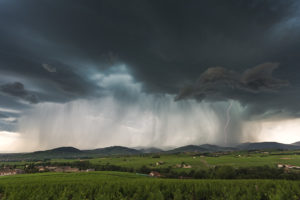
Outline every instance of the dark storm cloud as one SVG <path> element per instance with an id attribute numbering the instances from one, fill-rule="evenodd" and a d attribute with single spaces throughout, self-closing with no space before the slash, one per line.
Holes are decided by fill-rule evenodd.
<path id="1" fill-rule="evenodd" d="M 38 97 L 25 89 L 23 84 L 19 82 L 13 82 L 15 83 L 11 83 L 5 84 L 0 86 L 0 92 L 2 92 L 9 95 L 14 96 L 29 102 L 35 104 L 33 103 L 38 103 Z"/>
<path id="2" fill-rule="evenodd" d="M 43 68 L 49 72 L 53 73 L 56 72 L 56 68 L 48 64 L 44 64 L 46 63 L 42 64 Z"/>
<path id="3" fill-rule="evenodd" d="M 130 2 L 119 0 L 105 1 L 93 0 L 89 1 L 77 0 L 54 1 L 50 0 L 37 1 L 3 0 L 0 7 L 0 71 L 14 76 L 18 76 L 40 87 L 38 96 L 41 101 L 67 101 L 78 98 L 84 98 L 94 95 L 99 88 L 89 79 L 87 71 L 91 65 L 97 67 L 100 71 L 120 62 L 126 63 L 137 82 L 143 82 L 146 92 L 176 93 L 183 84 L 192 82 L 206 69 L 212 66 L 223 66 L 223 68 L 212 68 L 205 73 L 217 73 L 219 77 L 225 84 L 217 88 L 229 98 L 236 98 L 247 104 L 258 107 L 276 96 L 272 108 L 290 107 L 291 99 L 280 94 L 288 93 L 298 99 L 299 95 L 298 90 L 300 85 L 297 66 L 300 60 L 299 56 L 296 52 L 300 52 L 300 29 L 296 22 L 299 18 L 299 2 L 295 0 L 259 0 L 245 1 L 231 0 L 183 1 L 179 0 L 165 1 L 147 1 L 135 0 Z M 274 71 L 276 79 L 271 77 L 272 67 L 259 67 L 247 72 L 241 77 L 241 73 L 249 68 L 268 61 L 281 63 L 280 68 Z M 271 95 L 260 90 L 276 90 L 287 83 L 280 80 L 287 80 L 291 82 L 292 87 L 285 91 L 279 91 Z M 238 93 L 233 88 L 239 88 Z"/>
<path id="4" fill-rule="evenodd" d="M 242 73 L 237 72 L 220 67 L 215 67 L 209 68 L 201 74 L 198 80 L 193 84 L 184 86 L 175 98 L 176 101 L 189 98 L 194 98 L 200 101 L 204 100 L 209 101 L 217 101 L 236 100 L 243 104 L 247 109 L 244 117 L 248 118 L 257 117 L 261 118 L 274 116 L 281 117 L 300 117 L 300 107 L 298 103 L 300 99 L 298 92 L 299 87 L 289 83 L 289 81 L 280 79 L 273 76 L 273 72 L 279 65 L 279 63 L 265 63 L 246 70 Z"/>
<path id="5" fill-rule="evenodd" d="M 17 117 L 19 117 L 19 114 L 15 113 L 5 112 L 0 112 L 0 131 L 2 130 L 13 131 L 15 128 L 15 126 L 18 120 L 17 121 Z"/>
<path id="6" fill-rule="evenodd" d="M 254 92 L 264 90 L 276 91 L 276 90 L 289 85 L 289 82 L 285 80 L 281 80 L 272 76 L 273 71 L 279 66 L 279 63 L 264 63 L 253 68 L 246 70 L 243 74 L 241 78 L 241 81 L 244 87 Z"/>
<path id="7" fill-rule="evenodd" d="M 254 93 L 276 91 L 281 88 L 289 85 L 288 81 L 275 78 L 272 76 L 273 70 L 277 68 L 279 64 L 277 63 L 265 63 L 252 68 L 247 70 L 242 74 L 220 67 L 216 67 L 208 68 L 199 78 L 194 85 L 184 87 L 181 91 L 175 98 L 175 100 L 181 100 L 187 98 L 196 98 L 200 100 L 212 96 L 218 96 L 225 99 L 232 98 L 237 100 L 241 100 L 239 95 L 249 95 L 249 93 Z"/>
<path id="8" fill-rule="evenodd" d="M 8 116 L 4 114 L 0 113 L 0 119 L 3 118 L 8 118 Z"/>
<path id="9" fill-rule="evenodd" d="M 39 98 L 40 101 L 46 101 L 63 102 L 71 100 L 77 98 L 88 96 L 95 86 L 89 82 L 86 78 L 80 75 L 78 71 L 73 67 L 69 65 L 52 59 L 47 57 L 43 58 L 33 55 L 30 57 L 11 54 L 5 53 L 0 53 L 0 76 L 2 75 L 7 78 L 8 77 L 9 81 L 13 82 L 21 79 L 40 89 L 39 94 L 36 94 Z M 43 63 L 46 61 L 48 63 Z M 46 70 L 45 65 L 47 68 Z"/>

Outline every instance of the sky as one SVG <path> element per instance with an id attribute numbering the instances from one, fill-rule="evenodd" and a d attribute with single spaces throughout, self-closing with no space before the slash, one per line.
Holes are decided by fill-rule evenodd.
<path id="1" fill-rule="evenodd" d="M 72 146 L 82 149 L 91 149 L 116 145 L 132 147 L 151 147 L 168 148 L 192 144 L 198 145 L 207 143 L 228 146 L 246 142 L 274 141 L 285 143 L 300 141 L 300 67 L 300 2 L 296 0 L 190 0 L 186 1 L 178 0 L 133 0 L 129 1 L 117 0 L 0 0 L 0 152 L 22 152 L 40 150 L 64 146 Z"/>

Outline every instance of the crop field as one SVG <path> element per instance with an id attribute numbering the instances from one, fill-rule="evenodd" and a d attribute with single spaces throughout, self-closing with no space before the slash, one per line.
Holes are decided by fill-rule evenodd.
<path id="1" fill-rule="evenodd" d="M 234 155 L 236 156 L 231 155 L 225 156 L 221 156 L 216 158 L 212 157 L 206 157 L 205 159 L 209 165 L 229 165 L 238 167 L 257 166 L 261 166 L 265 165 L 270 166 L 270 167 L 275 166 L 280 163 L 283 164 L 298 165 L 299 167 L 300 163 L 300 155 L 270 155 L 255 154 L 251 155 Z"/>
<path id="2" fill-rule="evenodd" d="M 224 166 L 241 167 L 262 166 L 277 167 L 277 164 L 286 164 L 300 166 L 300 155 L 298 155 L 291 153 L 287 155 L 283 153 L 281 155 L 275 154 L 277 155 L 258 153 L 248 154 L 243 153 L 239 154 L 235 154 L 223 155 L 217 157 L 209 156 L 204 156 L 184 154 L 176 155 L 173 154 L 169 155 L 160 155 L 159 159 L 150 155 L 136 156 L 116 156 L 97 158 L 87 159 L 92 163 L 98 165 L 103 165 L 108 164 L 125 167 L 130 167 L 134 169 L 139 168 L 144 165 L 153 168 L 160 168 L 175 167 L 179 164 L 184 163 L 191 165 L 192 168 L 188 169 L 179 169 L 188 171 L 192 169 L 206 169 L 213 166 Z M 72 162 L 77 160 L 71 160 L 58 159 L 50 161 L 54 162 Z"/>
<path id="3" fill-rule="evenodd" d="M 179 164 L 184 163 L 191 165 L 193 169 L 206 169 L 213 166 L 225 166 L 239 167 L 260 166 L 264 166 L 275 167 L 279 164 L 286 164 L 300 166 L 300 151 L 289 151 L 285 152 L 275 151 L 276 152 L 260 153 L 236 152 L 223 155 L 196 155 L 191 153 L 185 154 L 184 153 L 178 154 L 149 154 L 126 156 L 107 156 L 90 158 L 76 159 L 52 159 L 48 161 L 55 163 L 68 163 L 80 160 L 84 160 L 96 165 L 103 165 L 108 164 L 136 169 L 144 165 L 153 168 L 159 168 L 174 167 Z M 26 161 L 22 161 L 4 162 L 0 162 L 0 165 L 13 165 L 22 166 L 37 161 Z"/>
<path id="4" fill-rule="evenodd" d="M 133 173 L 113 172 L 90 172 L 88 173 L 52 173 L 30 174 L 0 177 L 0 199 L 17 200 L 22 199 L 64 200 L 101 199 L 105 200 L 116 199 L 131 199 L 144 200 L 151 199 L 155 200 L 164 199 L 177 200 L 182 199 L 186 200 L 193 199 L 216 199 L 220 200 L 239 199 L 281 199 L 298 200 L 300 196 L 300 181 L 272 180 L 197 180 L 163 179 L 147 177 Z"/>

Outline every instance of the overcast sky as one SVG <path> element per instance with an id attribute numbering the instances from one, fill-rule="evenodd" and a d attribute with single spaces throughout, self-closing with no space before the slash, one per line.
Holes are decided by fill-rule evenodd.
<path id="1" fill-rule="evenodd" d="M 154 146 L 164 148 L 181 145 L 210 143 L 222 145 L 230 145 L 250 141 L 274 141 L 288 143 L 300 141 L 300 67 L 300 2 L 296 0 L 191 0 L 187 1 L 177 0 L 127 0 L 0 0 L 0 151 L 27 151 L 64 146 L 73 146 L 86 149 L 117 145 L 134 147 L 141 146 Z"/>

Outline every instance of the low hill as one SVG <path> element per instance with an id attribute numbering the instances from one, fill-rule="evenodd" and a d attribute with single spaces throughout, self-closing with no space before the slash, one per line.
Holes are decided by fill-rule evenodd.
<path id="1" fill-rule="evenodd" d="M 275 142 L 261 142 L 259 143 L 244 143 L 237 146 L 238 149 L 243 150 L 261 150 L 274 149 L 291 150 L 300 149 L 300 147 L 295 145 L 284 144 Z"/>
<path id="2" fill-rule="evenodd" d="M 234 147 L 224 147 L 216 145 L 207 144 L 199 145 L 188 145 L 176 148 L 166 151 L 156 148 L 143 148 L 137 149 L 120 146 L 114 146 L 89 150 L 80 150 L 76 148 L 72 147 L 61 147 L 43 151 L 38 151 L 30 153 L 0 154 L 0 161 L 11 161 L 28 160 L 32 161 L 36 160 L 55 159 L 67 159 L 88 158 L 105 156 L 120 155 L 136 155 L 148 153 L 165 153 L 169 154 L 178 153 L 187 153 L 185 152 L 194 153 L 212 152 L 231 151 L 237 151 L 260 150 L 300 150 L 300 141 L 292 144 L 285 144 L 274 142 L 259 142 L 257 143 L 243 143 L 238 145 Z"/>
<path id="3" fill-rule="evenodd" d="M 151 148 L 141 148 L 136 150 L 138 150 L 142 153 L 160 153 L 165 152 L 161 149 L 152 147 L 153 148 L 149 147 Z"/>
<path id="4" fill-rule="evenodd" d="M 41 159 L 60 158 L 75 158 L 84 156 L 84 152 L 76 148 L 72 147 L 58 147 L 60 148 L 56 148 L 48 150 L 42 151 L 38 151 L 31 153 L 26 153 L 21 156 L 25 158 L 26 159 Z"/>
<path id="5" fill-rule="evenodd" d="M 29 160 L 33 161 L 35 160 L 56 159 L 70 159 L 85 158 L 89 158 L 101 156 L 120 155 L 134 155 L 143 153 L 139 151 L 138 150 L 125 147 L 117 146 L 113 146 L 111 147 L 102 148 L 91 150 L 80 150 L 76 148 L 72 147 L 61 147 L 49 150 L 32 152 L 33 153 L 28 153 L 8 154 L 4 154 L 0 155 L 0 160 L 5 161 L 25 160 Z"/>
<path id="6" fill-rule="evenodd" d="M 233 147 L 226 147 L 214 145 L 208 144 L 202 144 L 204 145 L 200 145 L 200 147 L 204 148 L 208 151 L 214 152 L 221 151 L 232 151 L 237 149 Z"/>
<path id="7" fill-rule="evenodd" d="M 212 152 L 227 151 L 231 151 L 236 150 L 235 148 L 231 147 L 225 147 L 214 145 L 208 144 L 205 144 L 201 145 L 189 145 L 177 148 L 176 148 L 172 150 L 167 151 L 167 153 L 178 153 L 187 152 L 191 153 L 208 152 Z"/>
<path id="8" fill-rule="evenodd" d="M 300 141 L 296 142 L 291 144 L 291 145 L 300 146 Z"/>
<path id="9" fill-rule="evenodd" d="M 110 147 L 102 148 L 91 150 L 89 150 L 83 151 L 90 154 L 105 155 L 130 155 L 141 154 L 142 152 L 138 150 L 126 147 L 118 146 L 112 146 Z"/>
<path id="10" fill-rule="evenodd" d="M 67 153 L 82 153 L 82 151 L 76 148 L 72 147 L 58 147 L 60 148 L 56 148 L 49 150 L 43 152 L 52 152 Z"/>
<path id="11" fill-rule="evenodd" d="M 204 152 L 208 150 L 200 146 L 196 145 L 186 145 L 188 146 L 183 146 L 178 148 L 172 149 L 174 150 L 165 151 L 168 153 L 177 153 L 192 152 L 196 152 L 194 153 L 200 152 Z"/>

